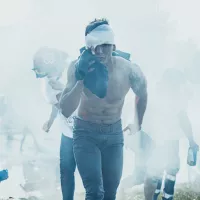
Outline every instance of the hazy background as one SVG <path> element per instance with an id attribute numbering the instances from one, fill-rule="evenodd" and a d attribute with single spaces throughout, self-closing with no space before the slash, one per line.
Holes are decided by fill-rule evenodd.
<path id="1" fill-rule="evenodd" d="M 197 67 L 200 41 L 199 10 L 200 0 L 125 0 L 121 1 L 107 0 L 96 1 L 96 0 L 33 0 L 0 0 L 0 93 L 5 94 L 11 102 L 17 116 L 20 124 L 27 124 L 39 139 L 42 133 L 41 127 L 48 117 L 50 110 L 50 106 L 46 104 L 40 90 L 40 81 L 35 78 L 34 74 L 31 70 L 32 66 L 32 57 L 35 51 L 41 46 L 45 45 L 64 50 L 73 58 L 79 55 L 79 50 L 84 44 L 84 30 L 86 25 L 95 18 L 102 17 L 107 18 L 115 31 L 117 48 L 131 53 L 133 61 L 139 64 L 145 73 L 147 77 L 150 87 L 160 76 L 164 69 L 171 67 L 175 67 L 182 70 L 194 63 L 194 56 Z M 189 111 L 194 127 L 194 131 L 195 137 L 199 139 L 198 111 L 200 95 L 198 92 L 199 88 L 198 84 L 189 84 L 193 94 L 189 106 Z M 125 106 L 123 116 L 125 123 L 132 120 L 134 110 L 133 95 L 129 93 Z M 59 141 L 60 133 L 56 134 L 57 129 L 56 124 L 51 132 Z M 125 159 L 130 160 L 131 156 L 129 151 Z M 183 150 L 183 157 L 187 154 Z M 127 167 L 125 169 L 131 172 Z"/>
<path id="2" fill-rule="evenodd" d="M 177 66 L 182 69 L 182 64 L 191 59 L 191 55 L 196 49 L 195 45 L 198 47 L 200 43 L 200 29 L 198 25 L 199 14 L 198 13 L 199 1 L 170 0 L 164 1 L 160 0 L 145 0 L 135 1 L 131 0 L 119 1 L 97 1 L 91 0 L 77 1 L 59 0 L 55 1 L 51 0 L 0 0 L 0 61 L 1 77 L 0 92 L 8 95 L 12 101 L 14 107 L 23 119 L 25 119 L 32 124 L 39 124 L 46 114 L 43 109 L 47 108 L 39 90 L 39 81 L 35 79 L 34 75 L 30 69 L 32 68 L 32 55 L 41 45 L 46 45 L 62 49 L 69 53 L 72 58 L 77 56 L 79 48 L 84 44 L 84 29 L 88 22 L 92 20 L 96 17 L 104 17 L 108 18 L 116 34 L 116 43 L 118 48 L 132 54 L 132 60 L 139 64 L 143 69 L 147 75 L 153 75 L 153 78 L 158 77 L 164 68 Z"/>

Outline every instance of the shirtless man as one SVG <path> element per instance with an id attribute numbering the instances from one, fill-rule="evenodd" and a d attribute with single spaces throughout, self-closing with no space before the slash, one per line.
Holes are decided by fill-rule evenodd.
<path id="1" fill-rule="evenodd" d="M 72 63 L 68 70 L 68 82 L 61 97 L 60 106 L 62 113 L 65 117 L 69 117 L 78 107 L 78 112 L 77 116 L 74 120 L 74 151 L 76 163 L 86 191 L 86 200 L 115 200 L 117 189 L 119 185 L 122 173 L 123 163 L 123 147 L 124 143 L 121 120 L 121 115 L 125 97 L 131 87 L 137 98 L 136 126 L 135 131 L 140 130 L 147 102 L 147 92 L 146 81 L 139 67 L 136 65 L 119 56 L 113 56 L 113 52 L 115 45 L 113 32 L 107 20 L 101 19 L 92 22 L 86 27 L 85 36 L 87 52 L 91 51 L 91 55 L 99 61 L 94 64 L 93 59 L 81 66 L 81 62 L 87 60 L 82 53 L 78 60 Z M 92 92 L 86 84 L 86 80 L 96 68 L 99 63 L 106 67 L 108 74 L 108 82 L 106 95 L 99 97 Z M 88 70 L 85 76 L 80 80 L 77 75 L 77 68 L 86 67 Z M 92 87 L 96 84 L 96 89 L 98 90 L 99 85 L 103 87 L 103 83 L 98 85 L 97 83 L 98 75 L 95 80 L 92 75 L 93 80 Z"/>

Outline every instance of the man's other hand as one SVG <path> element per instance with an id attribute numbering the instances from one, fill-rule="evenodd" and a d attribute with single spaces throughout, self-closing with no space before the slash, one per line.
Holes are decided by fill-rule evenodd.
<path id="1" fill-rule="evenodd" d="M 130 124 L 126 126 L 123 130 L 123 132 L 129 131 L 129 134 L 136 134 L 139 130 L 140 132 L 140 127 L 138 125 L 134 124 Z"/>
<path id="2" fill-rule="evenodd" d="M 197 151 L 199 151 L 199 146 L 193 139 L 189 141 L 189 144 L 191 148 Z"/>
<path id="3" fill-rule="evenodd" d="M 51 127 L 51 125 L 49 121 L 48 121 L 46 122 L 45 122 L 42 128 L 45 132 L 49 132 L 49 131 Z"/>

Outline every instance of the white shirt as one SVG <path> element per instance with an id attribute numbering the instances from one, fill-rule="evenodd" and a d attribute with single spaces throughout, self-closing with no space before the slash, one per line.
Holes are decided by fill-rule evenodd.
<path id="1" fill-rule="evenodd" d="M 50 79 L 49 79 L 46 77 L 42 79 L 43 82 L 42 87 L 42 91 L 46 101 L 50 104 L 53 105 L 57 104 L 58 102 L 56 95 L 57 95 L 62 92 L 62 89 L 58 90 L 56 90 L 52 88 Z M 58 117 L 57 115 L 59 122 L 60 126 L 60 130 L 63 134 L 64 135 L 71 138 L 73 137 L 72 126 L 73 128 L 73 116 L 69 117 L 68 119 L 64 117 L 60 111 L 58 111 Z M 58 85 L 59 87 L 62 83 L 61 84 L 60 80 L 54 80 L 54 84 L 56 82 Z"/>

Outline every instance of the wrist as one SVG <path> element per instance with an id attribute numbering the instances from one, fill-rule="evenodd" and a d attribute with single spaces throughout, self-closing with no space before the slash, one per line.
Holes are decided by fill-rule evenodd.
<path id="1" fill-rule="evenodd" d="M 188 139 L 189 143 L 195 142 L 194 141 L 193 137 L 188 137 Z"/>
<path id="2" fill-rule="evenodd" d="M 54 122 L 52 121 L 54 120 L 49 120 L 48 123 L 49 128 L 52 124 Z"/>
<path id="3" fill-rule="evenodd" d="M 50 128 L 54 121 L 54 119 L 49 119 L 48 122 L 49 129 Z"/>

